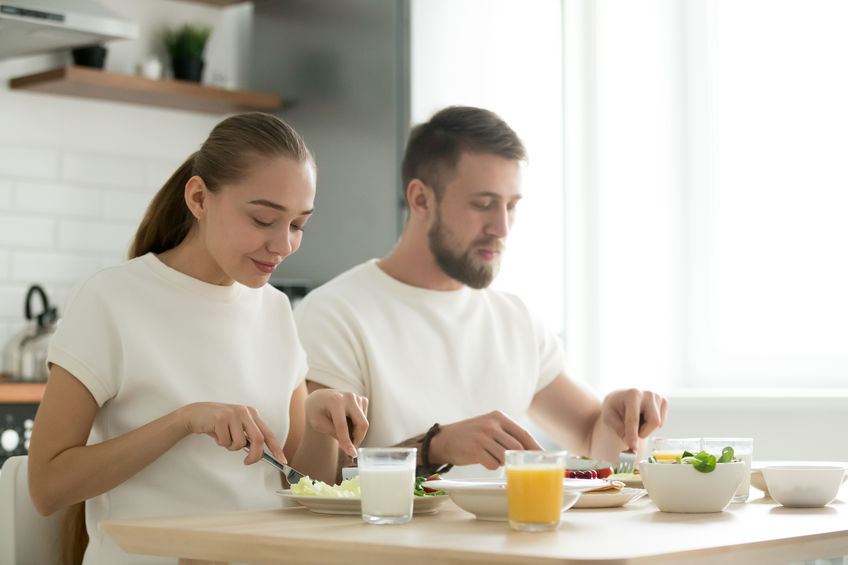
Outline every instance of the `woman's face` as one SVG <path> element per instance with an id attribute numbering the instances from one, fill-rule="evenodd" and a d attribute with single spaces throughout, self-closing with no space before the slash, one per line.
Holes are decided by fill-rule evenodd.
<path id="1" fill-rule="evenodd" d="M 198 219 L 199 235 L 209 256 L 220 271 L 216 284 L 230 284 L 235 281 L 255 289 L 266 284 L 277 266 L 300 247 L 304 227 L 312 213 L 315 194 L 315 172 L 312 163 L 300 163 L 286 156 L 259 160 L 240 181 L 222 186 L 216 193 L 206 192 L 205 214 Z"/>

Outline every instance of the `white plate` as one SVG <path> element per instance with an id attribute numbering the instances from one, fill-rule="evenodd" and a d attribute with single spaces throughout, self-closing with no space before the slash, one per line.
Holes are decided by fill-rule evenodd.
<path id="1" fill-rule="evenodd" d="M 624 483 L 626 487 L 643 489 L 643 483 L 641 475 L 633 474 L 614 474 L 608 477 L 609 480 L 613 480 L 620 481 Z"/>
<path id="2" fill-rule="evenodd" d="M 636 500 L 645 495 L 647 490 L 639 488 L 628 488 L 626 487 L 617 492 L 601 493 L 583 493 L 572 508 L 606 508 L 619 507 Z"/>
<path id="3" fill-rule="evenodd" d="M 506 487 L 506 479 L 490 479 L 439 479 L 423 483 L 432 488 L 436 488 L 449 492 L 459 490 L 481 490 L 494 491 L 501 490 L 505 491 Z M 605 479 L 583 479 L 563 478 L 563 488 L 564 492 L 580 492 L 608 486 L 609 482 Z"/>
<path id="4" fill-rule="evenodd" d="M 316 513 L 326 514 L 357 515 L 361 514 L 360 498 L 348 498 L 304 495 L 293 495 L 288 488 L 275 491 L 286 500 L 294 501 Z M 413 514 L 434 513 L 439 506 L 450 497 L 444 495 L 435 496 L 415 496 L 413 504 Z"/>
<path id="5" fill-rule="evenodd" d="M 505 521 L 508 517 L 508 509 L 506 485 L 506 479 L 487 479 L 481 480 L 467 479 L 459 480 L 442 479 L 434 481 L 429 481 L 427 485 L 446 491 L 455 504 L 464 510 L 473 514 L 477 519 L 484 520 Z M 571 507 L 581 496 L 581 492 L 609 485 L 608 481 L 601 479 L 563 479 L 563 512 Z"/>

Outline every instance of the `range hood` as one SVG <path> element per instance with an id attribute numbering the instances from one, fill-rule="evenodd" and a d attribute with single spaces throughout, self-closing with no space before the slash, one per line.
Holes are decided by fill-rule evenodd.
<path id="1" fill-rule="evenodd" d="M 111 12 L 94 0 L 0 0 L 0 58 L 69 49 L 116 39 L 135 39 L 138 35 L 138 25 Z"/>

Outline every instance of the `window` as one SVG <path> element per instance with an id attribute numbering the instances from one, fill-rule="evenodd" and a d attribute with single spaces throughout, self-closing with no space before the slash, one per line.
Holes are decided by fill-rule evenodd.
<path id="1" fill-rule="evenodd" d="M 566 249 L 566 334 L 569 353 L 601 389 L 630 385 L 663 389 L 683 388 L 843 387 L 848 370 L 848 262 L 844 258 L 848 240 L 848 174 L 843 160 L 848 151 L 848 77 L 841 70 L 848 47 L 848 5 L 839 0 L 644 1 L 565 2 L 566 51 L 565 80 L 566 165 L 575 163 L 584 170 L 573 183 L 566 175 L 566 240 L 579 243 Z M 580 134 L 568 134 L 569 118 L 584 115 Z"/>

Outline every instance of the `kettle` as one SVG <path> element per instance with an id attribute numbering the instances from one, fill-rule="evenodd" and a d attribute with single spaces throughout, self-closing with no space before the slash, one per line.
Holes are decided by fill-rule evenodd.
<path id="1" fill-rule="evenodd" d="M 28 289 L 24 306 L 24 312 L 27 323 L 25 328 L 12 337 L 6 348 L 4 364 L 11 376 L 22 380 L 41 381 L 46 380 L 48 375 L 47 358 L 47 348 L 50 338 L 55 331 L 58 318 L 58 310 L 51 305 L 43 288 L 38 285 L 33 285 Z M 32 306 L 32 299 L 36 296 L 41 300 L 41 312 L 35 315 Z"/>

